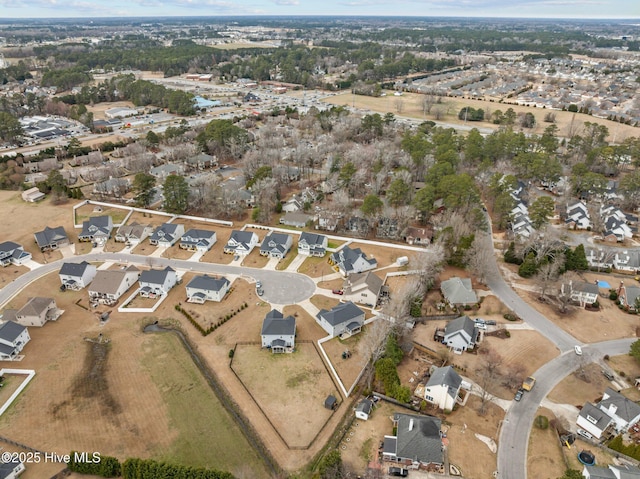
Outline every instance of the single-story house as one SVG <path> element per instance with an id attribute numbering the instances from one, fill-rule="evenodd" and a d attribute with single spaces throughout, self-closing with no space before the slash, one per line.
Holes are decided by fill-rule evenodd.
<path id="1" fill-rule="evenodd" d="M 224 248 L 224 253 L 227 253 L 241 255 L 248 255 L 258 243 L 258 237 L 256 233 L 248 231 L 233 230 L 229 239 Z"/>
<path id="2" fill-rule="evenodd" d="M 420 468 L 425 468 L 442 465 L 444 461 L 443 456 L 443 448 L 441 434 L 441 420 L 435 417 L 400 413 L 395 413 L 393 419 L 396 430 L 396 436 L 385 436 L 383 443 L 383 460 L 392 461 Z"/>
<path id="3" fill-rule="evenodd" d="M 101 301 L 107 304 L 113 304 L 139 279 L 140 271 L 135 266 L 131 265 L 124 270 L 103 270 L 97 271 L 95 278 L 91 283 L 88 289 L 88 293 L 91 300 L 97 301 Z"/>
<path id="4" fill-rule="evenodd" d="M 372 271 L 361 273 L 354 273 L 348 275 L 343 284 L 343 299 L 346 300 L 374 307 L 376 306 L 379 296 L 383 286 L 383 280 Z"/>
<path id="5" fill-rule="evenodd" d="M 0 462 L 0 479 L 16 479 L 21 473 L 25 471 L 25 466 L 20 460 L 16 461 Z"/>
<path id="6" fill-rule="evenodd" d="M 295 318 L 291 316 L 284 317 L 282 313 L 274 309 L 269 312 L 264 318 L 261 333 L 261 343 L 262 347 L 271 349 L 271 353 L 279 353 L 292 352 L 295 346 L 296 324 Z"/>
<path id="7" fill-rule="evenodd" d="M 339 336 L 344 339 L 356 334 L 360 332 L 364 323 L 365 313 L 353 303 L 349 302 L 342 303 L 329 310 L 324 309 L 320 310 L 316 316 L 316 320 L 321 327 L 332 337 Z"/>
<path id="8" fill-rule="evenodd" d="M 63 263 L 59 273 L 61 283 L 66 289 L 75 290 L 83 289 L 91 283 L 97 274 L 97 270 L 96 266 L 84 261 L 80 263 L 71 263 L 67 262 Z"/>
<path id="9" fill-rule="evenodd" d="M 38 187 L 33 187 L 26 190 L 21 194 L 22 199 L 26 202 L 36 202 L 44 199 L 46 195 L 40 191 Z"/>
<path id="10" fill-rule="evenodd" d="M 304 255 L 322 257 L 325 255 L 328 243 L 328 240 L 326 236 L 307 232 L 302 232 L 298 242 L 298 253 Z"/>
<path id="11" fill-rule="evenodd" d="M 451 412 L 458 399 L 458 395 L 462 384 L 462 379 L 458 373 L 454 370 L 452 366 L 435 368 L 424 388 L 424 399 L 428 402 L 437 405 L 440 409 Z"/>
<path id="12" fill-rule="evenodd" d="M 179 248 L 187 250 L 205 252 L 211 249 L 212 246 L 216 243 L 217 239 L 216 232 L 214 231 L 192 228 L 183 234 L 181 238 Z"/>
<path id="13" fill-rule="evenodd" d="M 453 306 L 464 306 L 477 304 L 478 300 L 476 294 L 473 290 L 471 280 L 468 278 L 453 277 L 447 280 L 441 282 L 441 290 L 446 302 Z"/>
<path id="14" fill-rule="evenodd" d="M 98 216 L 92 217 L 83 222 L 82 230 L 78 237 L 80 241 L 86 242 L 90 241 L 104 244 L 111 237 L 111 233 L 113 228 L 112 216 L 104 215 L 102 216 Z"/>
<path id="15" fill-rule="evenodd" d="M 42 327 L 48 321 L 56 321 L 65 311 L 58 309 L 54 298 L 37 297 L 33 297 L 28 299 L 24 306 L 18 310 L 6 310 L 2 319 L 14 321 L 23 326 Z"/>
<path id="16" fill-rule="evenodd" d="M 475 326 L 475 322 L 465 315 L 466 316 L 461 316 L 449 322 L 445 328 L 443 343 L 453 350 L 456 353 L 460 354 L 469 349 L 473 349 L 478 341 L 479 331 Z"/>
<path id="17" fill-rule="evenodd" d="M 0 243 L 0 265 L 4 267 L 8 266 L 10 264 L 17 265 L 21 265 L 30 260 L 32 256 L 29 252 L 25 251 L 21 245 L 11 241 Z"/>
<path id="18" fill-rule="evenodd" d="M 366 398 L 359 402 L 355 409 L 355 415 L 357 419 L 367 420 L 371 414 L 373 409 L 373 401 Z"/>
<path id="19" fill-rule="evenodd" d="M 301 213 L 295 212 L 288 212 L 283 216 L 281 217 L 279 222 L 284 225 L 289 226 L 300 228 L 304 228 L 308 222 L 314 218 L 312 216 Z"/>
<path id="20" fill-rule="evenodd" d="M 366 254 L 359 248 L 355 248 L 353 249 L 348 246 L 344 246 L 344 247 L 330 256 L 331 263 L 335 265 L 340 273 L 344 276 L 354 273 L 360 273 L 374 269 L 377 267 L 377 261 L 373 258 L 367 259 Z"/>
<path id="21" fill-rule="evenodd" d="M 124 242 L 131 246 L 136 246 L 139 244 L 152 234 L 154 229 L 152 225 L 143 225 L 135 222 L 129 225 L 123 225 L 119 227 L 114 238 L 116 242 Z"/>
<path id="22" fill-rule="evenodd" d="M 0 360 L 14 360 L 19 354 L 30 340 L 28 328 L 13 321 L 5 321 L 0 327 Z"/>
<path id="23" fill-rule="evenodd" d="M 224 277 L 217 278 L 206 275 L 197 275 L 186 285 L 187 302 L 202 304 L 206 301 L 213 301 L 220 302 L 224 298 L 228 291 L 231 283 Z"/>
<path id="24" fill-rule="evenodd" d="M 272 232 L 266 236 L 262 242 L 260 249 L 260 254 L 263 256 L 267 256 L 274 258 L 283 259 L 289 251 L 293 244 L 293 240 L 292 236 L 288 234 Z"/>
<path id="25" fill-rule="evenodd" d="M 160 296 L 169 292 L 177 283 L 177 275 L 175 270 L 168 266 L 161 270 L 147 270 L 142 272 L 139 278 L 140 291 L 140 295 L 144 297 L 152 297 Z"/>
<path id="26" fill-rule="evenodd" d="M 178 242 L 184 233 L 184 225 L 176 223 L 164 223 L 156 228 L 152 235 L 149 237 L 149 241 L 152 245 L 167 248 L 171 247 L 177 242 Z"/>
<path id="27" fill-rule="evenodd" d="M 407 243 L 411 245 L 429 245 L 433 236 L 433 229 L 424 227 L 420 228 L 411 226 L 406 229 L 403 236 L 403 240 Z"/>
<path id="28" fill-rule="evenodd" d="M 66 232 L 62 226 L 51 228 L 47 226 L 45 229 L 34 234 L 35 240 L 41 251 L 55 250 L 69 244 L 69 239 Z"/>

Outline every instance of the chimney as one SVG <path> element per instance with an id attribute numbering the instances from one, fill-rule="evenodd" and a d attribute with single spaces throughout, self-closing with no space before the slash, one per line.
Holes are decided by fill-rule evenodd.
<path id="1" fill-rule="evenodd" d="M 409 424 L 409 431 L 412 431 L 414 423 L 414 419 L 412 418 L 411 417 Z"/>

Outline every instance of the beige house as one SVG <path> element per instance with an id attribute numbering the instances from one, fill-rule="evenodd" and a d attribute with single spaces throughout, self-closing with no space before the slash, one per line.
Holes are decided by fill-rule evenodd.
<path id="1" fill-rule="evenodd" d="M 36 202 L 44 199 L 46 195 L 40 191 L 37 187 L 34 187 L 24 191 L 21 196 L 24 201 L 29 202 Z"/>
<path id="2" fill-rule="evenodd" d="M 58 309 L 54 298 L 36 297 L 31 297 L 21 309 L 17 310 L 5 310 L 3 319 L 14 321 L 23 326 L 41 327 L 48 321 L 56 321 L 65 311 Z"/>

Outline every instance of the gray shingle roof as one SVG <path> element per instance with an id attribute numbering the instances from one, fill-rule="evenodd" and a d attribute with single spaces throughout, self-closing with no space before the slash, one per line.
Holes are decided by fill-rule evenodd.
<path id="1" fill-rule="evenodd" d="M 459 331 L 463 331 L 467 333 L 473 342 L 476 336 L 476 332 L 475 323 L 468 316 L 464 315 L 457 318 L 451 321 L 446 325 L 445 330 L 445 336 L 452 334 Z"/>
<path id="2" fill-rule="evenodd" d="M 80 263 L 64 263 L 61 268 L 59 274 L 80 277 L 83 275 L 87 267 L 90 266 L 88 262 L 84 261 Z"/>
<path id="3" fill-rule="evenodd" d="M 182 237 L 183 241 L 186 239 L 193 240 L 210 240 L 216 235 L 215 231 L 201 229 L 197 229 L 193 228 L 188 230 Z"/>
<path id="4" fill-rule="evenodd" d="M 166 238 L 172 239 L 175 238 L 177 227 L 178 229 L 179 224 L 171 223 L 165 223 L 156 228 L 156 229 L 151 236 L 150 239 L 156 241 Z"/>
<path id="5" fill-rule="evenodd" d="M 229 284 L 229 280 L 224 277 L 218 278 L 213 277 L 206 275 L 195 276 L 187 285 L 187 288 L 199 289 L 209 291 L 220 291 L 224 287 Z"/>
<path id="6" fill-rule="evenodd" d="M 47 227 L 43 230 L 35 233 L 35 238 L 38 245 L 41 248 L 49 245 L 53 243 L 57 243 L 68 239 L 67 235 L 63 227 L 60 226 L 52 228 Z"/>
<path id="7" fill-rule="evenodd" d="M 25 304 L 18 312 L 18 315 L 23 316 L 38 316 L 44 311 L 48 310 L 54 300 L 52 298 L 40 297 L 32 297 Z"/>
<path id="8" fill-rule="evenodd" d="M 347 303 L 342 303 L 329 310 L 322 309 L 317 315 L 318 319 L 321 317 L 333 326 L 344 323 L 350 322 L 359 317 L 364 316 L 364 312 L 352 302 L 345 302 Z"/>
<path id="9" fill-rule="evenodd" d="M 612 465 L 608 467 L 613 471 L 617 471 L 619 479 L 636 479 L 640 478 L 640 470 L 638 467 L 625 465 L 626 466 L 616 466 Z"/>
<path id="10" fill-rule="evenodd" d="M 599 289 L 598 285 L 594 283 L 578 282 L 573 285 L 572 289 L 575 291 L 592 294 L 598 295 L 599 293 Z"/>
<path id="11" fill-rule="evenodd" d="M 376 267 L 377 261 L 373 258 L 368 260 L 360 248 L 351 249 L 350 247 L 346 246 L 341 249 L 341 250 L 336 252 L 331 255 L 332 260 L 338 265 L 341 265 L 343 270 L 348 273 L 354 270 L 353 266 L 360 257 L 372 266 Z"/>
<path id="12" fill-rule="evenodd" d="M 446 299 L 453 304 L 471 304 L 477 302 L 477 297 L 472 288 L 471 280 L 467 278 L 453 277 L 441 283 L 441 289 Z"/>
<path id="13" fill-rule="evenodd" d="M 356 411 L 359 412 L 363 412 L 367 414 L 370 414 L 373 406 L 373 402 L 371 400 L 364 398 L 356 407 Z"/>
<path id="14" fill-rule="evenodd" d="M 436 386 L 444 386 L 448 387 L 448 393 L 451 397 L 455 398 L 462 382 L 462 379 L 458 373 L 454 370 L 452 366 L 447 366 L 435 369 L 425 387 Z"/>
<path id="15" fill-rule="evenodd" d="M 422 416 L 396 413 L 398 419 L 397 430 L 397 437 L 396 456 L 399 458 L 405 458 L 424 463 L 430 463 L 443 464 L 442 442 L 440 434 L 441 422 L 438 418 L 426 416 Z"/>
<path id="16" fill-rule="evenodd" d="M 19 466 L 21 464 L 20 461 L 14 461 L 16 462 L 12 462 L 0 463 L 0 479 L 6 479 L 6 478 L 11 476 L 15 468 Z"/>
<path id="17" fill-rule="evenodd" d="M 14 242 L 10 241 L 5 241 L 7 242 L 0 243 L 0 254 L 3 253 L 9 253 L 15 250 L 16 249 L 22 249 L 22 246 Z"/>
<path id="18" fill-rule="evenodd" d="M 167 266 L 164 270 L 150 270 L 142 272 L 139 279 L 140 283 L 146 283 L 162 285 L 167 277 L 169 273 L 174 271 L 172 268 Z"/>
<path id="19" fill-rule="evenodd" d="M 597 421 L 594 426 L 598 428 L 600 431 L 604 431 L 609 424 L 613 419 L 606 413 L 591 403 L 587 402 L 580 411 L 579 416 L 582 417 L 588 421 L 593 424 L 594 423 L 586 418 L 589 416 Z"/>
<path id="20" fill-rule="evenodd" d="M 617 407 L 615 414 L 626 421 L 631 421 L 640 414 L 640 405 L 634 402 L 610 388 L 607 388 L 604 395 L 606 399 L 603 398 L 598 404 L 599 407 L 609 409 L 609 405 L 613 405 Z"/>
<path id="21" fill-rule="evenodd" d="M 284 318 L 282 313 L 274 309 L 267 314 L 263 321 L 261 335 L 276 335 L 278 336 L 291 335 L 295 334 L 296 325 L 295 318 L 291 316 Z"/>
<path id="22" fill-rule="evenodd" d="M 10 343 L 14 342 L 26 328 L 12 321 L 8 321 L 1 325 L 0 326 L 0 338 Z"/>
<path id="23" fill-rule="evenodd" d="M 262 243 L 260 248 L 261 252 L 268 252 L 276 250 L 282 254 L 286 252 L 287 248 L 287 243 L 291 235 L 286 234 L 273 232 L 265 237 Z"/>
<path id="24" fill-rule="evenodd" d="M 306 232 L 302 232 L 299 239 L 299 243 L 305 243 L 313 247 L 313 246 L 318 247 L 322 247 L 325 237 L 324 235 Z"/>
<path id="25" fill-rule="evenodd" d="M 605 467 L 593 466 L 585 466 L 586 470 L 587 470 L 589 475 L 589 479 L 616 479 L 615 475 L 611 469 Z"/>

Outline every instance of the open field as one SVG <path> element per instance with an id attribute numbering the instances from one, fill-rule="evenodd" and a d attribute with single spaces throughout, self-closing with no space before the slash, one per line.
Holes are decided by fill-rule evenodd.
<path id="1" fill-rule="evenodd" d="M 116 102 L 103 102 L 93 105 L 88 105 L 87 110 L 93 113 L 95 120 L 102 120 L 107 119 L 104 112 L 112 108 L 121 107 L 132 108 L 136 108 L 132 102 L 126 101 L 118 101 Z"/>
<path id="2" fill-rule="evenodd" d="M 584 122 L 598 123 L 608 127 L 610 134 L 609 142 L 614 135 L 617 142 L 629 137 L 638 136 L 638 129 L 632 126 L 597 118 L 591 116 L 563 111 L 549 110 L 489 101 L 455 98 L 443 98 L 442 104 L 434 106 L 432 114 L 424 116 L 422 102 L 424 95 L 412 93 L 405 93 L 400 97 L 395 97 L 388 91 L 386 97 L 373 97 L 358 95 L 352 95 L 350 91 L 324 99 L 323 101 L 336 105 L 353 106 L 358 109 L 367 110 L 383 114 L 389 112 L 404 117 L 426 120 L 435 120 L 434 113 L 438 107 L 443 113 L 439 121 L 453 125 L 465 125 L 472 128 L 496 129 L 500 126 L 487 121 L 475 122 L 465 122 L 458 119 L 458 112 L 465 107 L 482 108 L 485 112 L 485 118 L 490 117 L 491 113 L 497 110 L 505 111 L 511 107 L 516 113 L 529 112 L 535 116 L 536 124 L 534 128 L 525 130 L 529 133 L 542 134 L 544 130 L 549 124 L 543 121 L 544 115 L 548 112 L 555 113 L 559 136 L 563 137 L 568 136 L 571 125 L 580 133 Z M 400 104 L 402 112 L 398 112 Z"/>
<path id="3" fill-rule="evenodd" d="M 93 204 L 87 204 L 80 207 L 75 210 L 75 217 L 76 224 L 81 225 L 83 222 L 91 217 L 100 216 L 111 216 L 114 225 L 122 223 L 129 212 L 129 210 L 122 208 L 98 206 Z"/>
<path id="4" fill-rule="evenodd" d="M 228 416 L 195 367 L 191 359 L 175 337 L 167 335 L 144 335 L 140 330 L 142 320 L 113 310 L 109 321 L 101 326 L 94 315 L 74 304 L 80 297 L 86 302 L 86 291 L 61 293 L 58 289 L 58 278 L 54 273 L 35 282 L 30 289 L 55 298 L 58 306 L 66 311 L 60 319 L 43 327 L 30 329 L 32 340 L 24 349 L 25 357 L 19 367 L 37 370 L 36 376 L 14 404 L 0 419 L 0 434 L 37 449 L 66 453 L 73 449 L 96 451 L 124 459 L 128 457 L 147 457 L 238 471 L 249 465 L 256 477 L 265 477 L 266 473 L 239 430 Z M 21 305 L 31 293 L 27 289 L 11 301 L 12 305 Z M 97 338 L 100 333 L 111 342 L 100 344 L 83 341 L 84 337 Z M 220 430 L 225 430 L 224 436 L 216 433 Z M 235 445 L 228 452 L 228 444 Z M 207 441 L 198 440 L 206 435 Z"/>
<path id="5" fill-rule="evenodd" d="M 533 425 L 528 446 L 527 465 L 528 476 L 540 479 L 556 479 L 563 475 L 566 468 L 563 456 L 563 452 L 556 432 L 552 427 L 542 430 Z M 553 412 L 543 408 L 539 408 L 537 415 L 545 415 L 550 421 L 555 418 Z M 578 468 L 581 472 L 582 467 Z"/>
<path id="6" fill-rule="evenodd" d="M 297 342 L 294 354 L 272 354 L 268 350 L 259 348 L 261 344 L 237 345 L 232 368 L 290 447 L 305 447 L 311 443 L 333 412 L 323 407 L 324 401 L 329 394 L 340 397 L 313 344 Z"/>

